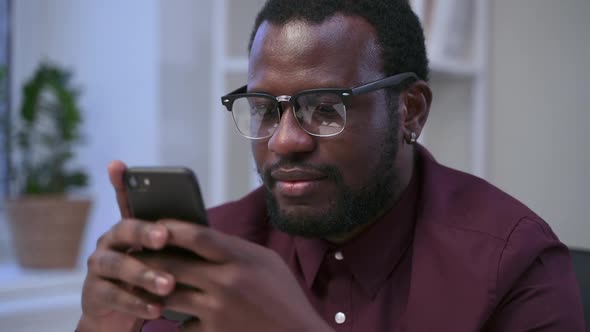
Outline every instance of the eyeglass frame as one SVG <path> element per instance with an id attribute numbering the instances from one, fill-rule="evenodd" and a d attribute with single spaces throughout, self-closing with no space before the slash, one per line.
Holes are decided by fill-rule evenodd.
<path id="1" fill-rule="evenodd" d="M 274 96 L 270 94 L 257 92 L 247 92 L 247 84 L 221 97 L 221 103 L 225 106 L 227 111 L 231 112 L 235 122 L 232 109 L 236 99 L 250 97 L 262 97 L 271 100 L 275 103 L 275 108 L 278 113 L 278 124 L 280 124 L 282 113 L 280 104 L 287 101 L 292 107 L 293 114 L 297 120 L 296 109 L 297 105 L 290 100 L 296 101 L 299 97 L 310 94 L 326 93 L 339 95 L 345 108 L 345 115 L 352 97 L 390 87 L 398 85 L 411 78 L 418 81 L 419 77 L 413 72 L 404 72 L 361 85 L 350 89 L 334 88 L 325 88 L 311 89 L 298 92 L 290 96 L 286 95 Z M 340 131 L 332 134 L 325 135 L 308 132 L 298 120 L 296 121 L 300 128 L 310 135 L 317 137 L 330 137 L 340 134 L 344 129 L 346 125 L 346 119 Z M 256 140 L 272 137 L 277 129 L 267 136 L 261 137 L 251 137 L 246 135 L 237 127 L 239 133 L 246 138 Z"/>

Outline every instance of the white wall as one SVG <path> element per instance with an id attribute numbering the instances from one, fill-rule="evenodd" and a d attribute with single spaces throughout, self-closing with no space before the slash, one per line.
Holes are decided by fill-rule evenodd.
<path id="1" fill-rule="evenodd" d="M 92 1 L 64 0 L 20 0 L 13 2 L 14 27 L 13 34 L 13 62 L 12 93 L 15 106 L 20 104 L 20 89 L 24 79 L 28 78 L 41 59 L 48 59 L 73 70 L 75 82 L 81 85 L 83 92 L 80 102 L 84 113 L 84 128 L 88 142 L 80 152 L 79 162 L 86 166 L 91 178 L 91 184 L 87 191 L 95 200 L 83 256 L 87 256 L 93 248 L 97 237 L 119 218 L 106 170 L 109 160 L 120 158 L 131 164 L 153 164 L 159 162 L 159 88 L 159 2 L 155 0 L 134 0 L 120 1 L 114 0 Z"/>
<path id="2" fill-rule="evenodd" d="M 90 1 L 68 0 L 13 0 L 14 29 L 12 93 L 16 106 L 20 101 L 20 88 L 42 59 L 48 59 L 73 70 L 75 81 L 83 87 L 83 93 L 80 102 L 84 112 L 84 129 L 88 143 L 80 150 L 78 162 L 88 168 L 92 183 L 85 192 L 94 198 L 95 203 L 80 259 L 80 268 L 85 269 L 83 262 L 94 249 L 96 239 L 119 219 L 114 194 L 107 177 L 106 166 L 112 159 L 121 159 L 132 165 L 179 164 L 191 166 L 200 174 L 207 174 L 209 162 L 206 157 L 209 153 L 209 84 L 209 21 L 210 1 L 174 0 L 161 1 L 151 0 L 112 0 Z M 48 331 L 73 330 L 80 314 L 79 300 L 83 273 L 65 272 L 64 276 L 23 271 L 6 263 L 4 251 L 0 259 L 0 276 L 3 282 L 0 288 L 0 325 L 14 331 L 33 331 L 41 327 Z M 0 232 L 7 228 L 0 212 Z M 0 250 L 7 248 L 6 243 L 0 243 Z M 205 175 L 201 182 L 208 182 Z"/>
<path id="3" fill-rule="evenodd" d="M 211 1 L 176 0 L 88 1 L 66 0 L 21 0 L 14 2 L 13 61 L 12 93 L 16 106 L 20 101 L 20 88 L 42 59 L 47 59 L 73 70 L 76 83 L 83 87 L 81 103 L 84 113 L 84 128 L 88 142 L 80 151 L 79 162 L 87 167 L 91 178 L 91 185 L 87 191 L 95 200 L 81 260 L 93 251 L 96 238 L 118 220 L 118 212 L 106 171 L 107 163 L 114 159 L 121 159 L 130 165 L 185 165 L 194 169 L 199 176 L 206 203 L 210 201 L 208 194 L 212 185 L 208 176 L 210 151 L 216 147 L 210 143 L 210 113 L 217 110 L 210 110 L 210 49 Z"/>
<path id="4" fill-rule="evenodd" d="M 169 165 L 183 165 L 191 167 L 197 175 L 205 200 L 206 205 L 210 205 L 210 189 L 214 184 L 210 181 L 209 170 L 211 150 L 217 147 L 209 140 L 211 132 L 211 112 L 223 112 L 220 102 L 218 109 L 210 110 L 211 83 L 211 1 L 177 0 L 159 1 L 160 29 L 159 39 L 160 47 L 159 77 L 160 83 L 159 121 L 160 125 L 160 154 L 162 162 Z"/>
<path id="5" fill-rule="evenodd" d="M 590 90 L 590 0 L 566 0 L 562 1 L 546 0 L 497 0 L 492 2 L 493 41 L 491 59 L 491 148 L 490 169 L 492 181 L 527 204 L 549 222 L 555 231 L 566 244 L 578 247 L 590 248 L 590 148 L 587 143 L 590 132 L 590 108 L 587 103 Z"/>

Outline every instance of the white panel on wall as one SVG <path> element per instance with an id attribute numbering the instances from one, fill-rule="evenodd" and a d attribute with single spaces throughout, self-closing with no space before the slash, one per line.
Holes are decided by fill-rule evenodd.
<path id="1" fill-rule="evenodd" d="M 491 50 L 492 68 L 492 113 L 492 140 L 491 179 L 502 188 L 520 199 L 545 219 L 565 243 L 572 246 L 590 249 L 590 150 L 587 138 L 590 131 L 590 113 L 587 100 L 590 83 L 590 33 L 590 2 L 586 0 L 572 0 L 556 2 L 551 0 L 528 0 L 524 1 L 493 1 L 493 22 L 494 46 Z"/>
<path id="2" fill-rule="evenodd" d="M 161 56 L 159 68 L 160 73 L 159 88 L 160 97 L 159 114 L 161 164 L 187 166 L 194 170 L 198 178 L 206 205 L 211 205 L 211 188 L 213 184 L 209 175 L 209 161 L 210 149 L 215 148 L 214 134 L 211 130 L 211 113 L 221 112 L 220 107 L 212 110 L 210 106 L 211 84 L 211 35 L 210 31 L 211 21 L 211 1 L 174 0 L 159 2 L 161 27 L 159 34 L 159 39 Z"/>
<path id="3" fill-rule="evenodd" d="M 465 77 L 445 77 L 439 74 L 435 73 L 430 83 L 433 91 L 433 102 L 425 129 L 425 142 L 438 161 L 449 166 L 467 172 L 471 171 L 470 149 L 472 144 L 471 133 L 473 78 Z"/>

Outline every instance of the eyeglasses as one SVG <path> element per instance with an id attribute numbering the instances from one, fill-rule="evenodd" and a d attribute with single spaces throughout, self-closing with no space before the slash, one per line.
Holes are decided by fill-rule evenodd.
<path id="1" fill-rule="evenodd" d="M 407 72 L 385 78 L 350 89 L 325 88 L 302 91 L 291 96 L 283 95 L 277 97 L 264 93 L 247 93 L 247 86 L 242 87 L 222 97 L 221 102 L 232 115 L 238 131 L 248 139 L 264 139 L 272 136 L 278 127 L 284 108 L 283 103 L 290 103 L 298 125 L 307 133 L 313 136 L 326 137 L 337 135 L 344 130 L 346 123 L 346 109 L 349 105 L 352 97 L 381 89 L 398 85 L 409 79 L 419 79 L 415 73 Z"/>

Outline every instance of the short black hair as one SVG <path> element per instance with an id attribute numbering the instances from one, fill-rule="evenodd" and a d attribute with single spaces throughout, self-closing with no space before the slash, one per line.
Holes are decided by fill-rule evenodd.
<path id="1" fill-rule="evenodd" d="M 325 20 L 337 14 L 363 17 L 375 28 L 381 49 L 384 75 L 389 76 L 404 72 L 415 72 L 420 79 L 427 81 L 429 76 L 428 63 L 423 30 L 418 18 L 412 10 L 407 0 L 268 0 L 258 14 L 251 35 L 248 50 L 251 51 L 253 41 L 256 33 L 261 24 L 266 21 L 272 24 L 281 25 L 293 20 L 302 20 L 320 24 Z"/>

